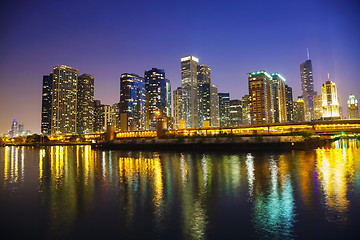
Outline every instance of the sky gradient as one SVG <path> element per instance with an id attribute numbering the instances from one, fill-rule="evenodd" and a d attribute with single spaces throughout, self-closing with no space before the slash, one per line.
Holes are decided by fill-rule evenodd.
<path id="1" fill-rule="evenodd" d="M 80 1 L 4 1 L 0 11 L 0 134 L 5 133 L 10 129 L 12 119 L 16 119 L 32 132 L 39 133 L 41 121 L 41 104 L 42 76 L 50 73 L 55 65 L 64 64 L 79 69 L 79 74 L 87 73 L 95 76 L 95 98 L 106 104 L 112 104 L 119 101 L 119 80 L 121 73 L 128 72 L 143 75 L 145 71 L 154 67 L 164 69 L 167 77 L 171 82 L 173 90 L 180 86 L 180 58 L 187 55 L 193 55 L 199 58 L 201 64 L 205 64 L 211 67 L 212 83 L 218 86 L 219 92 L 230 92 L 230 99 L 238 99 L 248 93 L 247 73 L 258 70 L 281 73 L 287 80 L 287 84 L 293 88 L 294 101 L 301 93 L 301 85 L 299 65 L 306 60 L 306 48 L 309 48 L 313 69 L 315 90 L 321 93 L 321 86 L 327 79 L 327 72 L 337 85 L 342 107 L 346 110 L 346 101 L 351 92 L 360 99 L 360 79 L 359 75 L 360 57 L 360 5 L 358 1 L 307 1 L 214 1 L 196 0 L 171 1 L 149 0 L 145 1 L 128 0 L 124 1 L 89 1 L 85 4 Z"/>

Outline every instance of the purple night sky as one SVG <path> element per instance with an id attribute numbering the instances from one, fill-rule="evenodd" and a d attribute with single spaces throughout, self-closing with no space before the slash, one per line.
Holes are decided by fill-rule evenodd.
<path id="1" fill-rule="evenodd" d="M 106 104 L 112 104 L 119 101 L 119 79 L 122 72 L 142 74 L 153 67 L 165 69 L 166 77 L 171 80 L 173 90 L 180 85 L 180 58 L 190 54 L 200 58 L 200 64 L 210 65 L 212 72 L 212 82 L 219 87 L 219 92 L 230 92 L 231 99 L 239 98 L 248 93 L 247 73 L 257 70 L 281 73 L 293 89 L 294 99 L 301 93 L 299 64 L 306 60 L 306 48 L 309 48 L 313 66 L 315 90 L 320 92 L 321 84 L 326 81 L 328 71 L 331 79 L 337 84 L 341 104 L 346 113 L 346 101 L 351 92 L 360 99 L 360 79 L 359 75 L 360 57 L 360 4 L 357 0 L 336 1 L 330 0 L 276 1 L 219 1 L 199 0 L 165 1 L 161 0 L 91 1 L 35 1 L 10 1 L 4 0 L 0 10 L 1 27 L 0 32 L 0 134 L 5 133 L 9 130 L 12 119 L 16 119 L 28 129 L 36 133 L 40 132 L 42 76 L 50 73 L 55 65 L 64 64 L 79 69 L 79 74 L 87 73 L 95 76 L 95 98 Z"/>

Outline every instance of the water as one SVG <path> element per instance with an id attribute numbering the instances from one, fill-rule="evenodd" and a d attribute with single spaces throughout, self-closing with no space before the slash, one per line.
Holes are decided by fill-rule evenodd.
<path id="1" fill-rule="evenodd" d="M 134 152 L 94 150 L 89 146 L 58 146 L 42 148 L 20 147 L 10 147 L 0 148 L 0 227 L 1 239 L 105 239 L 113 238 L 120 239 L 340 239 L 354 239 L 360 232 L 360 143 L 353 140 L 344 140 L 333 143 L 330 147 L 306 151 L 298 151 L 266 153 L 192 153 Z"/>

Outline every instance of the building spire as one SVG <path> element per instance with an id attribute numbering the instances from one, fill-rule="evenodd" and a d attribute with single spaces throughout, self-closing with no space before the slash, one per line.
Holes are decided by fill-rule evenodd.
<path id="1" fill-rule="evenodd" d="M 307 47 L 307 60 L 310 60 L 309 53 L 309 49 Z"/>
<path id="2" fill-rule="evenodd" d="M 329 74 L 328 72 L 328 81 L 330 81 Z"/>

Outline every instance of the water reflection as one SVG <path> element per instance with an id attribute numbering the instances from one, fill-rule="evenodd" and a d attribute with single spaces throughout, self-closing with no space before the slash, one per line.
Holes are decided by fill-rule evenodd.
<path id="1" fill-rule="evenodd" d="M 298 237 L 295 230 L 299 219 L 298 214 L 308 214 L 326 222 L 346 225 L 349 221 L 351 202 L 350 193 L 355 192 L 358 199 L 360 195 L 360 147 L 357 141 L 337 141 L 330 147 L 317 149 L 313 151 L 276 153 L 217 154 L 174 153 L 102 151 L 94 150 L 89 146 L 56 146 L 39 149 L 16 147 L 6 147 L 1 150 L 0 175 L 0 183 L 3 187 L 2 194 L 19 190 L 24 182 L 34 182 L 37 188 L 46 232 L 48 238 L 68 238 L 72 233 L 80 231 L 79 224 L 89 218 L 101 225 L 101 221 L 116 223 L 116 231 L 131 235 L 120 235 L 126 238 L 142 229 L 156 238 L 167 238 L 175 236 L 179 238 L 201 239 L 208 238 L 210 232 L 215 235 L 219 232 L 213 225 L 225 220 L 228 224 L 250 224 L 250 228 L 241 230 L 231 229 L 235 233 L 248 237 L 289 239 Z M 37 171 L 33 169 L 34 163 L 38 166 Z M 112 220 L 106 220 L 110 215 Z M 230 208 L 228 212 L 222 210 Z"/>
<path id="2" fill-rule="evenodd" d="M 326 216 L 329 221 L 342 223 L 346 223 L 348 217 L 349 199 L 347 198 L 348 188 L 353 188 L 354 180 L 354 161 L 355 157 L 354 154 L 359 154 L 358 148 L 354 148 L 354 144 L 353 140 L 349 145 L 346 141 L 339 141 L 335 143 L 333 148 L 324 148 L 316 150 L 317 159 L 316 163 L 317 177 L 319 183 L 320 183 L 323 199 L 322 203 L 331 211 L 326 211 Z"/>
<path id="3" fill-rule="evenodd" d="M 13 190 L 15 190 L 19 187 L 20 187 L 24 180 L 25 173 L 24 164 L 24 147 L 12 147 L 6 146 L 4 149 L 3 175 L 3 184 L 4 188 L 9 188 Z"/>

